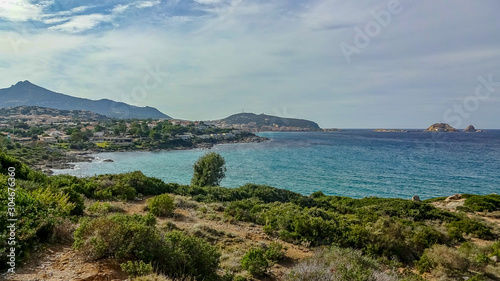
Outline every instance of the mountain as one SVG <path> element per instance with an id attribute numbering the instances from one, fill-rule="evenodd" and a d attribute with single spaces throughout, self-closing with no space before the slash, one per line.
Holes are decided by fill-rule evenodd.
<path id="1" fill-rule="evenodd" d="M 164 114 L 155 108 L 151 107 L 139 107 L 120 102 L 116 102 L 108 99 L 94 100 L 80 98 L 54 92 L 33 84 L 28 81 L 23 81 L 11 86 L 10 88 L 0 89 L 0 107 L 31 106 L 37 106 L 57 109 L 62 110 L 81 110 L 90 111 L 110 117 L 114 118 L 127 119 L 131 118 L 144 119 L 152 118 L 154 119 L 161 118 L 170 119 L 170 117 Z"/>
<path id="2" fill-rule="evenodd" d="M 251 131 L 312 131 L 321 130 L 318 124 L 312 121 L 302 119 L 288 118 L 274 116 L 262 114 L 258 115 L 253 113 L 239 113 L 220 120 L 214 121 L 215 125 L 222 127 L 226 127 L 250 130 Z"/>

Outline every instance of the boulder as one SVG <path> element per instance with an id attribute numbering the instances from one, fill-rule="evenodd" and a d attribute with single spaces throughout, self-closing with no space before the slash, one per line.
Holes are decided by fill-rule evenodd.
<path id="1" fill-rule="evenodd" d="M 493 262 L 498 263 L 500 260 L 500 258 L 497 256 L 493 256 L 490 258 Z"/>
<path id="2" fill-rule="evenodd" d="M 455 194 L 451 196 L 449 196 L 449 197 L 445 199 L 445 203 L 446 202 L 452 201 L 459 200 L 462 198 L 462 194 Z"/>
<path id="3" fill-rule="evenodd" d="M 412 198 L 412 201 L 419 202 L 421 202 L 421 200 L 418 195 L 414 195 Z"/>

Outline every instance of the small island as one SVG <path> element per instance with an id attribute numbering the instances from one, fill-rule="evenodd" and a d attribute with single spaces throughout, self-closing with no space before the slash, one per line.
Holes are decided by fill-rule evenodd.
<path id="1" fill-rule="evenodd" d="M 482 132 L 482 130 L 480 130 L 474 129 L 476 128 L 472 125 L 470 125 L 465 129 L 462 131 L 467 133 L 478 132 Z"/>
<path id="2" fill-rule="evenodd" d="M 425 130 L 424 132 L 458 132 L 458 130 L 448 124 L 444 123 L 435 123 Z"/>

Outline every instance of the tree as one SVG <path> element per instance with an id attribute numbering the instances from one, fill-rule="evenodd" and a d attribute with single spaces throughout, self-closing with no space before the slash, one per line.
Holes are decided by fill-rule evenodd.
<path id="1" fill-rule="evenodd" d="M 217 153 L 211 152 L 199 158 L 197 162 L 193 166 L 194 170 L 194 174 L 190 184 L 203 187 L 206 186 L 219 186 L 220 182 L 225 176 L 226 169 L 225 165 L 225 161 L 223 157 Z"/>

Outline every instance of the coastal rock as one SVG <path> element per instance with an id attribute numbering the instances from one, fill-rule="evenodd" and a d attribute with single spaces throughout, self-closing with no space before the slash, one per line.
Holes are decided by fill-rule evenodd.
<path id="1" fill-rule="evenodd" d="M 458 130 L 448 124 L 444 123 L 435 123 L 425 130 L 425 132 L 458 132 Z"/>
<path id="2" fill-rule="evenodd" d="M 412 201 L 419 202 L 421 202 L 421 200 L 418 195 L 414 195 L 412 198 Z"/>
<path id="3" fill-rule="evenodd" d="M 466 129 L 463 130 L 463 132 L 480 132 L 480 130 L 476 130 L 474 126 L 473 125 L 469 125 Z"/>
<path id="4" fill-rule="evenodd" d="M 103 162 L 115 162 L 111 159 L 104 159 Z"/>
<path id="5" fill-rule="evenodd" d="M 462 198 L 462 194 L 454 194 L 456 195 L 449 196 L 449 197 L 445 199 L 445 202 L 455 201 L 456 200 L 460 200 Z"/>

